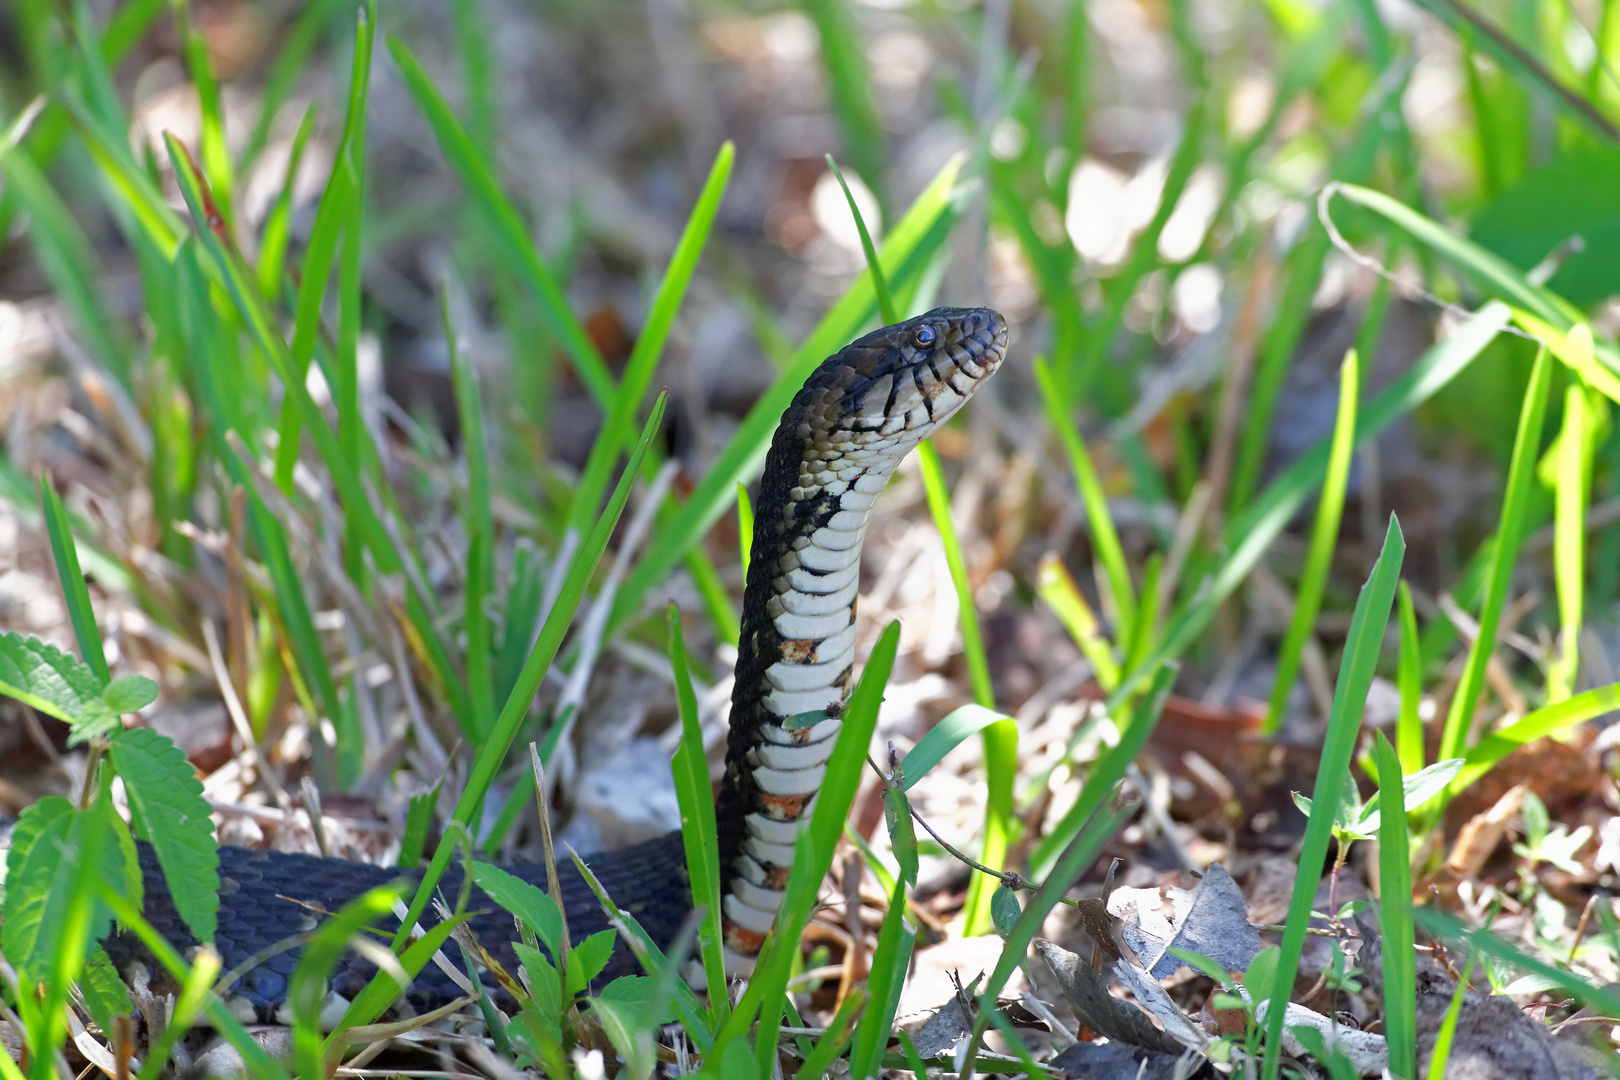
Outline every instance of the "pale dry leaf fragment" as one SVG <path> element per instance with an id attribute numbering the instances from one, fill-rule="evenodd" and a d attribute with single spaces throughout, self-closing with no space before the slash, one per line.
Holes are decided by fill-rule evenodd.
<path id="1" fill-rule="evenodd" d="M 1526 781 L 1511 787 L 1489 810 L 1475 816 L 1462 827 L 1446 861 L 1446 868 L 1461 877 L 1470 879 L 1478 876 L 1490 856 L 1502 840 L 1512 817 L 1519 811 L 1531 787 Z"/>

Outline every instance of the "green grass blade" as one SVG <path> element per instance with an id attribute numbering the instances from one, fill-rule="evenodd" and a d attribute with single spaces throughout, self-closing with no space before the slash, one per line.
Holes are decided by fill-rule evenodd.
<path id="1" fill-rule="evenodd" d="M 308 140 L 314 129 L 317 107 L 312 103 L 306 110 L 293 139 L 282 186 L 262 228 L 258 266 L 259 284 L 268 301 L 274 304 L 278 300 L 286 269 L 285 260 L 290 237 L 292 202 L 296 180 Z"/>
<path id="2" fill-rule="evenodd" d="M 1588 1005 L 1605 1016 L 1620 1015 L 1620 992 L 1610 985 L 1599 986 L 1588 982 L 1575 973 L 1539 959 L 1517 948 L 1488 929 L 1470 929 L 1459 920 L 1430 906 L 1415 910 L 1416 922 L 1435 938 L 1467 945 L 1468 952 L 1509 964 L 1525 973 L 1541 976 L 1553 987 L 1572 997 L 1583 1006 Z"/>
<path id="3" fill-rule="evenodd" d="M 975 701 L 985 709 L 994 709 L 995 700 L 983 638 L 959 540 L 950 514 L 950 504 L 938 455 L 931 442 L 924 442 L 917 450 L 927 500 L 940 537 L 958 601 L 960 630 Z M 987 791 L 984 835 L 981 862 L 992 869 L 1001 869 L 1011 832 L 1012 791 L 1017 762 L 1017 723 L 1003 723 L 985 729 L 982 734 Z M 965 907 L 965 934 L 980 935 L 991 930 L 989 903 L 996 881 L 982 873 L 973 875 Z"/>
<path id="4" fill-rule="evenodd" d="M 851 159 L 857 171 L 876 195 L 880 204 L 884 204 L 884 166 L 886 155 L 884 131 L 873 104 L 865 50 L 857 27 L 845 0 L 806 0 L 803 6 L 816 28 L 833 101 L 833 107 Z"/>
<path id="5" fill-rule="evenodd" d="M 243 147 L 238 164 L 240 173 L 247 175 L 267 144 L 271 129 L 281 105 L 286 101 L 304 72 L 309 58 L 327 24 L 333 21 L 333 17 L 347 6 L 346 0 L 312 0 L 298 15 L 267 75 L 260 98 L 258 115 Z"/>
<path id="6" fill-rule="evenodd" d="M 634 435 L 636 414 L 650 383 L 675 318 L 713 226 L 714 219 L 728 183 L 735 156 L 734 144 L 727 142 L 720 147 L 708 177 L 679 240 L 624 371 L 623 381 L 609 392 L 604 425 L 589 453 L 568 519 L 569 527 L 581 532 L 596 511 L 619 453 L 630 445 Z"/>
<path id="7" fill-rule="evenodd" d="M 1298 870 L 1283 937 L 1275 986 L 1264 1021 L 1266 1036 L 1265 1080 L 1276 1080 L 1281 1064 L 1281 1038 L 1284 1019 L 1340 799 L 1343 777 L 1348 773 L 1366 697 L 1372 681 L 1394 601 L 1406 544 L 1398 522 L 1392 515 L 1382 551 L 1357 601 L 1337 682 L 1313 795 L 1312 810 L 1298 861 Z"/>
<path id="8" fill-rule="evenodd" d="M 1382 800 L 1379 838 L 1380 882 L 1379 912 L 1381 933 L 1384 1010 L 1384 1032 L 1389 1051 L 1389 1070 L 1397 1080 L 1416 1080 L 1416 988 L 1411 869 L 1402 767 L 1388 741 L 1381 731 L 1377 735 L 1378 789 L 1388 795 Z"/>
<path id="9" fill-rule="evenodd" d="M 1464 670 L 1454 693 L 1442 733 L 1439 759 L 1463 756 L 1471 734 L 1475 711 L 1484 686 L 1485 668 L 1495 648 L 1497 632 L 1523 532 L 1548 400 L 1551 377 L 1551 362 L 1545 348 L 1538 353 L 1520 414 L 1484 602 L 1479 615 L 1478 635 L 1470 647 Z"/>
<path id="10" fill-rule="evenodd" d="M 1431 1052 L 1427 1080 L 1445 1080 L 1450 1055 L 1461 1010 L 1479 956 L 1475 954 L 1469 956 L 1440 1026 Z"/>
<path id="11" fill-rule="evenodd" d="M 1554 570 L 1561 624 L 1555 654 L 1547 669 L 1547 702 L 1554 703 L 1568 698 L 1573 692 L 1579 665 L 1579 640 L 1582 628 L 1585 581 L 1585 520 L 1588 504 L 1594 442 L 1590 435 L 1589 408 L 1586 389 L 1578 381 L 1566 388 L 1563 427 L 1559 436 L 1555 466 L 1555 513 Z M 1586 324 L 1580 324 L 1574 333 L 1591 334 Z"/>
<path id="12" fill-rule="evenodd" d="M 1050 552 L 1039 565 L 1035 589 L 1037 594 L 1053 611 L 1092 666 L 1098 684 L 1109 694 L 1118 686 L 1120 675 L 1118 663 L 1095 615 L 1061 560 Z"/>
<path id="13" fill-rule="evenodd" d="M 1425 766 L 1425 753 L 1421 706 L 1423 668 L 1420 637 L 1410 588 L 1403 579 L 1399 592 L 1400 644 L 1398 668 L 1398 685 L 1400 693 L 1400 711 L 1397 722 L 1396 751 L 1405 774 L 1416 773 Z"/>
<path id="14" fill-rule="evenodd" d="M 1581 314 L 1568 303 L 1547 290 L 1533 285 L 1514 267 L 1503 259 L 1445 228 L 1424 215 L 1381 193 L 1354 185 L 1331 185 L 1324 190 L 1323 205 L 1335 193 L 1382 216 L 1420 242 L 1465 271 L 1489 292 L 1564 332 L 1581 320 Z M 1606 365 L 1613 371 L 1616 365 L 1605 355 Z"/>
<path id="15" fill-rule="evenodd" d="M 550 330 L 573 361 L 577 374 L 601 408 L 609 410 L 614 399 L 614 381 L 598 349 L 571 310 L 559 283 L 534 247 L 522 218 L 503 192 L 486 159 L 408 47 L 399 39 L 390 35 L 387 45 L 411 94 L 434 133 L 442 152 L 490 223 L 491 234 L 533 294 Z"/>
<path id="16" fill-rule="evenodd" d="M 728 1002 L 720 922 L 720 865 L 713 793 L 677 605 L 672 601 L 668 607 L 669 653 L 674 675 L 678 709 L 683 738 L 673 760 L 673 772 L 682 818 L 682 832 L 694 909 L 704 911 L 698 939 L 711 1007 L 717 1020 L 723 1021 Z"/>
<path id="17" fill-rule="evenodd" d="M 895 882 L 872 956 L 867 988 L 869 1004 L 856 1029 L 850 1057 L 850 1075 L 856 1077 L 878 1076 L 879 1060 L 893 1033 L 894 1021 L 899 999 L 913 954 L 916 932 L 905 923 L 906 883 L 902 876 Z"/>
<path id="18" fill-rule="evenodd" d="M 745 580 L 750 561 L 755 525 L 753 507 L 745 486 L 740 480 L 737 484 L 737 505 L 740 561 Z"/>
<path id="19" fill-rule="evenodd" d="M 41 506 L 60 583 L 81 656 L 104 687 L 111 681 L 110 671 L 74 541 L 63 505 L 48 477 L 40 476 L 39 487 Z"/>
<path id="20" fill-rule="evenodd" d="M 1613 710 L 1620 709 L 1620 682 L 1588 691 L 1535 710 L 1514 723 L 1488 734 L 1466 753 L 1463 767 L 1448 787 L 1448 797 L 1458 794 L 1511 753 L 1525 745 Z"/>
<path id="21" fill-rule="evenodd" d="M 495 719 L 494 690 L 491 668 L 492 630 L 485 606 L 494 585 L 494 528 L 490 502 L 490 482 L 483 410 L 478 382 L 469 357 L 460 349 L 446 297 L 441 305 L 462 437 L 462 444 L 467 473 L 467 503 L 464 520 L 468 538 L 466 585 L 463 606 L 463 626 L 466 637 L 465 666 L 474 733 L 480 741 L 488 736 Z"/>
<path id="22" fill-rule="evenodd" d="M 829 168 L 839 184 L 855 223 L 867 266 L 871 273 L 880 317 L 887 326 L 900 322 L 902 317 L 889 290 L 868 229 L 851 190 L 833 156 L 828 153 L 825 158 Z"/>
<path id="23" fill-rule="evenodd" d="M 1360 383 L 1360 365 L 1356 351 L 1351 349 L 1342 364 L 1337 415 L 1330 443 L 1328 466 L 1292 618 L 1280 651 L 1276 675 L 1263 732 L 1269 736 L 1275 735 L 1282 725 L 1289 696 L 1301 666 L 1304 650 L 1313 632 L 1339 532 L 1352 458 Z"/>
<path id="24" fill-rule="evenodd" d="M 1064 402 L 1055 376 L 1043 358 L 1036 358 L 1033 367 L 1049 419 L 1065 449 L 1087 516 L 1087 524 L 1096 556 L 1102 565 L 1109 584 L 1117 621 L 1114 636 L 1116 642 L 1129 641 L 1133 637 L 1138 605 L 1118 534 L 1111 517 L 1103 490 L 1081 435 Z"/>

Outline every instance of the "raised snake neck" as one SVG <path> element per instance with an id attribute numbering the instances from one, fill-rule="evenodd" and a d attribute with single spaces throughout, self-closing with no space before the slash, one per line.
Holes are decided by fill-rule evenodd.
<path id="1" fill-rule="evenodd" d="M 940 308 L 856 340 L 823 363 L 795 396 L 773 438 L 756 502 L 756 527 L 746 588 L 725 776 L 717 803 L 724 943 L 730 972 L 746 975 L 780 907 L 799 821 L 809 814 L 835 742 L 854 657 L 854 623 L 861 548 L 870 508 L 904 456 L 952 415 L 1002 362 L 1008 338 L 1005 319 L 989 309 Z M 215 942 L 226 970 L 244 969 L 232 995 L 246 1020 L 284 1019 L 287 982 L 299 950 L 270 954 L 278 943 L 314 927 L 313 911 L 334 911 L 362 892 L 403 875 L 396 869 L 300 855 L 221 847 L 219 927 Z M 598 854 L 587 860 L 610 895 L 664 948 L 673 938 L 692 906 L 681 837 L 677 831 L 628 849 Z M 196 944 L 176 911 L 151 848 L 140 843 L 147 920 L 182 951 Z M 607 926 L 599 906 L 572 864 L 559 865 L 569 930 L 576 940 Z M 504 965 L 514 964 L 511 918 L 474 889 L 472 932 Z M 417 1006 L 435 1007 L 457 996 L 455 984 L 430 964 L 414 981 L 409 997 Z M 329 980 L 335 994 L 352 996 L 375 969 L 353 953 L 343 958 Z M 105 944 L 119 970 L 150 959 L 134 938 L 117 934 Z M 602 979 L 638 970 L 621 941 Z M 545 889 L 544 867 L 521 863 L 506 870 Z M 829 719 L 789 730 L 782 721 L 818 709 Z M 459 871 L 451 872 L 440 888 L 449 897 L 459 889 Z"/>
<path id="2" fill-rule="evenodd" d="M 757 500 L 756 525 L 745 595 L 724 783 L 717 803 L 724 936 L 729 968 L 746 970 L 780 909 L 799 822 L 809 813 L 836 740 L 853 663 L 861 549 L 870 508 L 905 455 L 949 418 L 1002 362 L 1008 330 L 1002 315 L 987 309 L 936 308 L 925 315 L 869 333 L 823 363 L 794 398 L 772 440 Z M 819 710 L 830 717 L 812 726 L 788 729 L 782 721 Z"/>

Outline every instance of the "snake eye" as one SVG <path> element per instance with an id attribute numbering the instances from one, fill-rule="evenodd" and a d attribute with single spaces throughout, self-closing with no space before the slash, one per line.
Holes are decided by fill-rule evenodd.
<path id="1" fill-rule="evenodd" d="M 919 327 L 913 332 L 912 340 L 915 347 L 925 347 L 934 343 L 937 338 L 938 334 L 931 326 L 925 325 Z"/>

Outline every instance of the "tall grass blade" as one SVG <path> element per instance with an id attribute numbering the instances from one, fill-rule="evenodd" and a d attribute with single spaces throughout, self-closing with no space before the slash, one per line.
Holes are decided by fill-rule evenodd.
<path id="1" fill-rule="evenodd" d="M 1372 681 L 1393 604 L 1406 545 L 1398 522 L 1392 515 L 1382 551 L 1358 598 L 1349 631 L 1313 793 L 1312 809 L 1299 859 L 1293 894 L 1281 944 L 1281 952 L 1274 990 L 1264 1018 L 1266 1051 L 1264 1080 L 1275 1080 L 1281 1067 L 1283 1022 L 1340 801 L 1344 776 L 1348 773 L 1366 697 Z"/>
<path id="2" fill-rule="evenodd" d="M 89 666 L 104 687 L 111 681 L 110 671 L 74 541 L 63 505 L 48 477 L 42 475 L 39 482 L 40 501 L 54 560 L 69 616 L 83 661 Z"/>
<path id="3" fill-rule="evenodd" d="M 1105 495 L 1081 435 L 1064 402 L 1055 376 L 1043 358 L 1036 358 L 1033 367 L 1049 419 L 1065 449 L 1087 516 L 1087 524 L 1096 556 L 1103 566 L 1112 595 L 1111 599 L 1117 622 L 1113 635 L 1115 642 L 1127 642 L 1133 637 L 1138 605 L 1120 540 L 1107 506 Z"/>
<path id="4" fill-rule="evenodd" d="M 1379 855 L 1380 861 L 1380 895 L 1379 899 L 1384 1007 L 1384 1032 L 1389 1051 L 1389 1071 L 1399 1080 L 1416 1080 L 1416 987 L 1412 892 L 1407 820 L 1402 766 L 1386 737 L 1380 732 L 1376 735 L 1379 789 L 1384 795 L 1380 811 Z"/>
<path id="5" fill-rule="evenodd" d="M 1278 666 L 1263 732 L 1274 736 L 1281 727 L 1306 646 L 1314 628 L 1338 536 L 1351 465 L 1360 383 L 1360 364 L 1354 348 L 1346 356 L 1341 369 L 1338 410 L 1330 444 L 1328 465 L 1304 569 L 1296 595 L 1294 612 L 1279 654 Z"/>
<path id="6" fill-rule="evenodd" d="M 1497 632 L 1524 529 L 1549 394 L 1551 371 L 1547 350 L 1539 351 L 1522 405 L 1490 567 L 1486 595 L 1478 619 L 1478 633 L 1469 650 L 1463 673 L 1454 692 L 1442 734 L 1439 760 L 1462 756 L 1467 746 L 1479 697 L 1484 687 L 1485 670 L 1496 645 Z"/>
<path id="7" fill-rule="evenodd" d="M 682 832 L 694 909 L 704 912 L 698 942 L 713 1017 L 723 1020 L 728 1001 L 720 920 L 720 877 L 717 826 L 712 787 L 677 605 L 672 601 L 668 607 L 669 653 L 674 676 L 682 738 L 673 760 L 673 772 L 682 818 Z"/>

